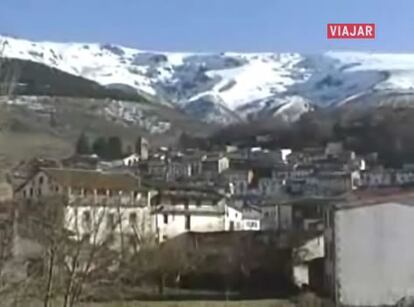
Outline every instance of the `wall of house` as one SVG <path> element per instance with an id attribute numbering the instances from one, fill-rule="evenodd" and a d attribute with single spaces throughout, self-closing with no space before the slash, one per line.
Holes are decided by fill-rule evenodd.
<path id="1" fill-rule="evenodd" d="M 307 241 L 293 251 L 295 261 L 295 265 L 293 267 L 293 275 L 295 284 L 300 287 L 303 285 L 309 285 L 310 281 L 309 262 L 315 259 L 322 258 L 325 256 L 325 249 L 324 238 L 322 235 L 313 238 Z"/>
<path id="2" fill-rule="evenodd" d="M 242 225 L 243 230 L 256 231 L 260 230 L 261 229 L 260 224 L 260 220 L 258 219 L 243 219 L 243 227 Z"/>
<path id="3" fill-rule="evenodd" d="M 282 184 L 281 180 L 277 179 L 269 178 L 261 178 L 258 183 L 258 191 L 260 195 L 267 196 L 279 194 L 281 190 Z"/>
<path id="4" fill-rule="evenodd" d="M 13 188 L 10 183 L 0 181 L 0 202 L 9 201 L 13 199 Z"/>
<path id="5" fill-rule="evenodd" d="M 414 207 L 392 203 L 392 204 L 373 205 L 346 210 L 337 211 L 335 215 L 335 271 L 337 287 L 338 303 L 345 305 L 364 306 L 393 305 L 401 298 L 408 295 L 414 295 L 414 247 L 412 243 L 412 236 L 414 228 Z"/>
<path id="6" fill-rule="evenodd" d="M 198 232 L 214 232 L 236 230 L 243 230 L 242 213 L 234 208 L 228 206 L 221 202 L 219 205 L 189 205 L 188 209 L 185 209 L 184 205 L 175 205 L 173 213 L 166 207 L 166 211 L 155 214 L 156 226 L 161 241 L 167 239 L 171 238 L 189 231 Z M 190 226 L 188 229 L 187 219 L 190 218 Z"/>
<path id="7" fill-rule="evenodd" d="M 194 214 L 186 215 L 182 213 L 168 214 L 159 213 L 155 215 L 159 236 L 161 241 L 168 239 L 189 231 L 200 232 L 207 232 L 222 231 L 226 229 L 226 220 L 224 215 L 214 214 L 202 215 L 198 214 Z M 190 216 L 190 229 L 187 229 L 186 224 L 186 216 Z"/>
<path id="8" fill-rule="evenodd" d="M 242 221 L 243 219 L 242 212 L 232 207 L 226 206 L 225 223 L 225 227 L 223 230 L 229 231 L 232 230 L 241 230 L 243 229 L 243 225 Z"/>
<path id="9" fill-rule="evenodd" d="M 39 172 L 20 189 L 16 194 L 16 198 L 28 198 L 35 199 L 46 196 L 54 195 L 58 194 L 62 192 L 62 188 L 58 185 L 52 180 L 43 172 Z"/>
<path id="10" fill-rule="evenodd" d="M 142 236 L 151 236 L 155 235 L 155 224 L 149 207 L 116 206 L 102 206 L 95 205 L 91 206 L 68 206 L 65 210 L 65 224 L 66 228 L 74 232 L 77 237 L 81 238 L 86 235 L 90 235 L 90 239 L 91 243 L 100 241 L 107 239 L 109 235 L 114 235 L 118 237 L 122 234 L 126 236 L 136 237 L 137 235 Z M 116 245 L 120 242 L 113 242 Z"/>
<path id="11" fill-rule="evenodd" d="M 292 210 L 291 206 L 285 206 L 274 205 L 270 206 L 263 206 L 262 208 L 263 216 L 261 222 L 261 230 L 287 230 L 292 229 Z"/>

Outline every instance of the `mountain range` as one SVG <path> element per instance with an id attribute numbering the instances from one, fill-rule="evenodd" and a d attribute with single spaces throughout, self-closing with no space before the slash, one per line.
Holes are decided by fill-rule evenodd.
<path id="1" fill-rule="evenodd" d="M 211 53 L 148 51 L 124 47 L 112 44 L 38 42 L 6 36 L 0 36 L 0 49 L 5 57 L 38 63 L 66 73 L 92 81 L 108 89 L 138 94 L 148 100 L 181 110 L 199 120 L 216 124 L 225 124 L 274 118 L 289 121 L 295 121 L 305 112 L 318 108 L 358 104 L 374 106 L 403 104 L 410 107 L 414 92 L 414 54 L 402 54 L 334 51 L 315 54 L 287 53 L 247 53 L 233 52 Z"/>

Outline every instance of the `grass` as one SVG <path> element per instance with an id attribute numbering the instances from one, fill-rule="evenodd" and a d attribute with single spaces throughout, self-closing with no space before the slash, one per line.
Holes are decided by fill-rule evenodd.
<path id="1" fill-rule="evenodd" d="M 172 301 L 158 302 L 143 302 L 135 301 L 133 302 L 95 303 L 82 304 L 81 307 L 248 307 L 252 306 L 257 307 L 291 307 L 295 306 L 290 302 L 285 300 L 256 300 L 252 301 L 182 301 L 170 302 Z"/>
<path id="2" fill-rule="evenodd" d="M 262 300 L 240 301 L 149 301 L 151 302 L 143 301 L 117 302 L 107 303 L 82 303 L 75 306 L 80 307 L 252 307 L 250 306 L 259 307 L 294 307 L 294 304 L 286 300 L 277 300 Z M 41 307 L 44 305 L 39 301 L 23 301 L 17 304 L 13 304 L 12 302 L 3 299 L 0 303 L 0 306 L 37 307 Z M 58 307 L 63 306 L 61 302 L 57 303 L 52 303 L 52 307 Z"/>

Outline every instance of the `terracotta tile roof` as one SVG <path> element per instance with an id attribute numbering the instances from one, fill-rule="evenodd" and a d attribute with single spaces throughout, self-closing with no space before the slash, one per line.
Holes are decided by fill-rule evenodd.
<path id="1" fill-rule="evenodd" d="M 133 191 L 140 190 L 140 183 L 138 178 L 129 173 L 123 173 L 107 172 L 79 169 L 45 168 L 41 170 L 52 178 L 62 186 L 76 188 L 99 189 L 122 190 L 126 190 Z"/>

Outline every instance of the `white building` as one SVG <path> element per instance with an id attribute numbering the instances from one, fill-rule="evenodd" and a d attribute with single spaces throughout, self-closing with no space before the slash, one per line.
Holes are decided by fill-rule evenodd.
<path id="1" fill-rule="evenodd" d="M 414 296 L 414 250 L 412 242 L 412 236 L 414 229 L 414 194 L 409 194 L 366 198 L 357 201 L 338 205 L 326 210 L 325 219 L 325 227 L 326 261 L 325 265 L 326 277 L 326 285 L 335 299 L 337 305 L 348 306 L 378 306 L 393 305 L 405 296 Z"/>
<path id="2" fill-rule="evenodd" d="M 39 171 L 16 190 L 15 197 L 20 200 L 41 201 L 56 196 L 62 196 L 64 209 L 64 217 L 67 229 L 73 232 L 78 237 L 90 236 L 92 241 L 105 239 L 109 234 L 136 235 L 137 230 L 140 234 L 154 232 L 153 223 L 151 215 L 150 200 L 154 193 L 140 187 L 140 180 L 132 174 L 73 169 L 58 169 L 46 168 Z"/>
<path id="3" fill-rule="evenodd" d="M 283 162 L 283 163 L 287 164 L 288 162 L 288 157 L 292 152 L 292 150 L 290 149 L 282 149 L 280 150 L 281 154 L 281 158 Z"/>
<path id="4" fill-rule="evenodd" d="M 245 206 L 241 209 L 242 215 L 242 230 L 247 231 L 257 231 L 261 230 L 261 223 L 262 213 L 260 209 L 256 207 L 250 206 Z"/>
<path id="5" fill-rule="evenodd" d="M 123 165 L 126 166 L 133 166 L 138 165 L 138 164 L 140 160 L 140 156 L 136 153 L 134 153 L 122 159 Z"/>
<path id="6" fill-rule="evenodd" d="M 156 227 L 160 242 L 186 232 L 210 232 L 239 230 L 243 230 L 243 219 L 242 212 L 228 205 L 228 201 L 224 196 L 213 191 L 202 189 L 197 189 L 171 188 L 160 192 L 157 196 L 154 210 Z"/>

